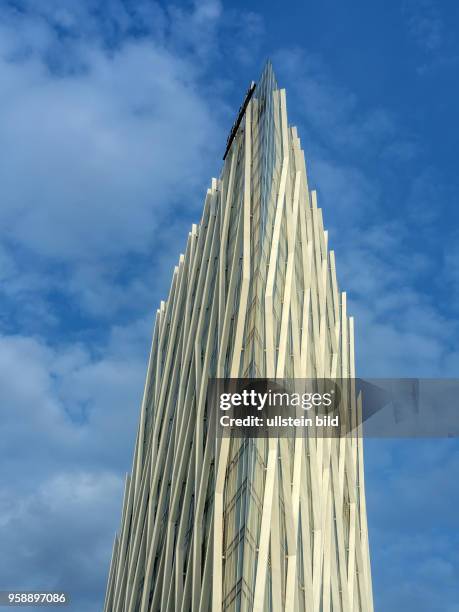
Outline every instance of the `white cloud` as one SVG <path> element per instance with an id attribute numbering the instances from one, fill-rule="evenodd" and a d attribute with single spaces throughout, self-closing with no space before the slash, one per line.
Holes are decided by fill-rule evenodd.
<path id="1" fill-rule="evenodd" d="M 36 326 L 30 312 L 32 302 L 44 324 L 46 311 L 49 325 L 56 326 L 58 314 L 48 294 L 56 294 L 91 315 L 114 314 L 129 307 L 129 300 L 143 310 L 153 297 L 147 283 L 152 280 L 150 259 L 156 267 L 161 263 L 152 254 L 161 250 L 166 261 L 176 257 L 186 244 L 186 231 L 181 232 L 182 240 L 163 241 L 164 226 L 176 225 L 176 217 L 184 217 L 187 226 L 200 218 L 201 205 L 210 176 L 218 173 L 223 138 L 222 123 L 228 111 L 219 98 L 219 87 L 213 88 L 202 77 L 213 56 L 197 61 L 201 49 L 212 44 L 221 18 L 218 2 L 199 3 L 190 11 L 181 10 L 175 21 L 152 2 L 128 10 L 122 2 L 111 2 L 105 14 L 103 30 L 96 6 L 84 3 L 63 9 L 58 3 L 45 3 L 40 9 L 29 4 L 24 12 L 6 10 L 0 32 L 0 75 L 4 94 L 0 99 L 0 179 L 2 186 L 0 249 L 0 274 L 9 284 L 0 288 L 5 298 L 22 306 L 13 313 L 18 323 Z M 193 48 L 185 51 L 184 31 L 195 38 Z M 133 267 L 130 257 L 144 258 Z"/>
<path id="2" fill-rule="evenodd" d="M 201 96 L 189 65 L 146 41 L 127 45 L 110 55 L 96 49 L 84 54 L 88 69 L 78 76 L 51 77 L 41 62 L 35 59 L 12 63 L 4 60 L 0 66 L 1 81 L 10 78 L 9 94 L 0 105 L 0 136 L 4 144 L 0 176 L 3 187 L 2 221 L 9 226 L 9 237 L 38 254 L 72 261 L 133 251 L 146 252 L 166 206 L 197 193 L 198 186 L 202 189 L 202 173 L 219 140 L 208 139 L 211 133 L 220 134 L 210 101 Z M 17 181 L 19 175 L 28 179 Z"/>
<path id="3" fill-rule="evenodd" d="M 301 133 L 303 143 L 312 154 L 321 153 L 333 154 L 334 159 L 345 163 L 357 155 L 362 163 L 362 153 L 375 157 L 386 155 L 388 148 L 394 146 L 394 141 L 398 142 L 400 151 L 403 147 L 412 154 L 415 144 L 408 135 L 403 140 L 399 133 L 396 119 L 389 110 L 381 107 L 363 107 L 355 93 L 351 91 L 330 74 L 329 68 L 320 57 L 306 52 L 303 48 L 287 48 L 275 53 L 274 62 L 289 83 L 289 98 L 293 100 L 298 120 L 303 123 Z"/>
<path id="4" fill-rule="evenodd" d="M 116 526 L 115 518 L 119 512 L 119 500 L 122 493 L 123 483 L 119 477 L 110 473 L 98 472 L 68 471 L 60 472 L 35 486 L 20 491 L 20 497 L 17 489 L 2 491 L 0 498 L 0 534 L 4 550 L 9 550 L 9 555 L 2 555 L 0 566 L 3 584 L 13 585 L 17 589 L 66 591 L 71 599 L 70 609 L 80 612 L 94 612 L 101 609 L 103 596 L 100 585 L 105 579 L 107 559 L 112 545 L 112 533 Z"/>
<path id="5" fill-rule="evenodd" d="M 130 465 L 144 379 L 145 347 L 138 347 L 148 335 L 146 323 L 140 321 L 131 326 L 115 328 L 104 353 L 99 356 L 91 356 L 85 346 L 52 347 L 37 339 L 16 336 L 0 337 L 0 418 L 2 425 L 0 448 L 3 475 L 0 490 L 0 535 L 5 553 L 0 568 L 1 579 L 19 589 L 60 589 L 70 591 L 75 599 L 73 610 L 89 611 L 99 609 L 114 535 L 120 517 L 123 471 Z"/>

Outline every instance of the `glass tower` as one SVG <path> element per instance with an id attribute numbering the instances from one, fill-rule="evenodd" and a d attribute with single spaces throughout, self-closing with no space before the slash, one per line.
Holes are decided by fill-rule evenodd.
<path id="1" fill-rule="evenodd" d="M 315 191 L 309 191 L 304 157 L 296 129 L 288 126 L 285 91 L 278 88 L 272 67 L 268 62 L 258 83 L 249 89 L 229 137 L 220 179 L 213 179 L 205 199 L 201 223 L 192 227 L 185 251 L 175 269 L 167 301 L 157 311 L 131 475 L 127 477 L 120 530 L 115 539 L 104 608 L 105 612 L 219 612 L 223 611 L 372 612 L 373 607 L 364 482 L 362 439 L 357 430 L 338 439 L 298 438 L 289 439 L 217 438 L 211 421 L 216 417 L 207 397 L 208 378 L 342 378 L 351 381 L 355 377 L 353 321 L 347 314 L 345 293 L 338 292 L 334 254 L 330 251 Z M 360 401 L 352 402 L 350 418 L 357 422 Z"/>

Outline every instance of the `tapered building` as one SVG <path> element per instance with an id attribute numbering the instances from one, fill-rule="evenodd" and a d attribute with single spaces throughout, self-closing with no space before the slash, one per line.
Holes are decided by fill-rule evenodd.
<path id="1" fill-rule="evenodd" d="M 296 128 L 288 126 L 285 90 L 279 89 L 269 62 L 258 83 L 250 86 L 228 139 L 221 176 L 207 190 L 201 222 L 191 228 L 185 252 L 175 268 L 167 301 L 157 311 L 131 475 L 127 477 L 120 530 L 115 541 L 105 601 L 105 612 L 291 611 L 296 612 L 372 612 L 373 606 L 365 498 L 362 440 L 357 429 L 339 438 L 217 438 L 211 425 L 214 407 L 209 404 L 207 393 L 209 378 L 345 378 L 351 383 L 355 376 L 353 320 L 347 314 L 346 295 L 338 290 L 333 251 L 328 251 L 328 241 L 315 191 L 309 191 L 305 162 Z M 359 402 L 351 402 L 351 417 L 357 420 Z"/>

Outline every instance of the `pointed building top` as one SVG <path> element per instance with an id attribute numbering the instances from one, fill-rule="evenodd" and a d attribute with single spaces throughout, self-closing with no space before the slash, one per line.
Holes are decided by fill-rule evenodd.
<path id="1" fill-rule="evenodd" d="M 270 59 L 267 59 L 261 74 L 257 87 L 256 97 L 259 98 L 265 97 L 267 93 L 278 89 L 277 83 L 272 64 Z"/>

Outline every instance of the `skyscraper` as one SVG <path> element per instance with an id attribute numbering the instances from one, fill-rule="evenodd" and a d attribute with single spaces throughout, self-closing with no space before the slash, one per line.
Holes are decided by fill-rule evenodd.
<path id="1" fill-rule="evenodd" d="M 219 611 L 372 612 L 373 606 L 365 500 L 362 439 L 355 432 L 339 438 L 216 438 L 207 393 L 209 378 L 350 378 L 355 378 L 353 320 L 347 315 L 345 294 L 338 291 L 334 254 L 330 251 L 315 191 L 309 191 L 304 158 L 296 128 L 288 126 L 285 90 L 279 89 L 269 62 L 258 83 L 250 86 L 228 139 L 222 172 L 207 191 L 202 219 L 189 233 L 186 249 L 175 269 L 167 301 L 157 311 L 131 475 L 127 477 L 120 531 L 115 540 L 104 611 L 180 612 Z M 354 419 L 359 409 L 358 402 L 353 404 Z"/>

